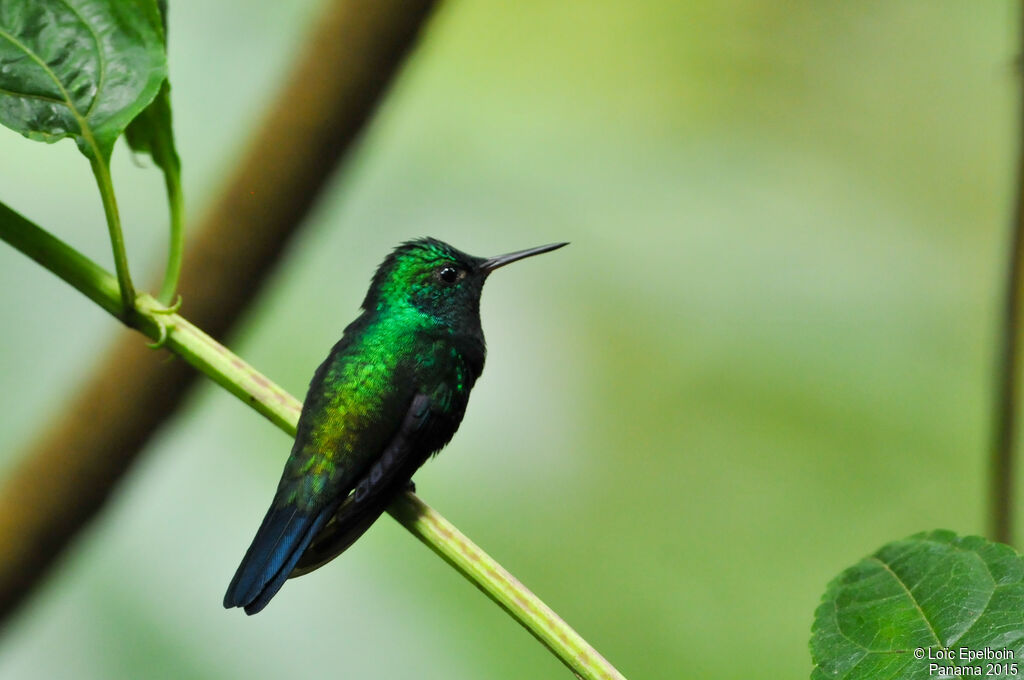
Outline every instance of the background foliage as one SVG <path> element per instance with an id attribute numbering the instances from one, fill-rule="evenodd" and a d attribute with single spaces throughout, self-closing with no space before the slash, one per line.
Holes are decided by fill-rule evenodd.
<path id="1" fill-rule="evenodd" d="M 573 247 L 491 280 L 482 306 L 491 359 L 458 438 L 416 477 L 421 494 L 545 599 L 629 677 L 802 677 L 811 669 L 807 640 L 815 606 L 832 576 L 884 543 L 920 530 L 943 526 L 963 534 L 982 532 L 992 343 L 1015 155 L 1015 7 L 1010 3 L 716 3 L 490 3 L 456 0 L 444 6 L 358 153 L 232 347 L 297 395 L 357 307 L 373 267 L 398 240 L 428 233 L 483 255 L 566 238 Z M 289 442 L 225 394 L 208 385 L 165 433 L 104 515 L 0 642 L 0 677 L 301 677 L 342 666 L 354 677 L 565 677 L 561 664 L 388 518 L 338 563 L 289 585 L 267 613 L 249 621 L 220 609 L 221 595 L 275 485 Z M 191 207 L 211 196 L 315 12 L 316 2 L 246 4 L 232 0 L 206 6 L 183 3 L 170 9 L 169 45 L 177 139 Z M 0 248 L 0 374 L 6 389 L 0 412 L 4 465 L 56 407 L 55 393 L 76 383 L 111 333 L 110 319 L 16 252 Z M 92 178 L 70 142 L 43 148 L 0 128 L 0 198 L 109 266 L 109 249 Z M 122 146 L 112 162 L 135 270 L 161 272 L 167 214 L 159 174 L 138 172 Z"/>

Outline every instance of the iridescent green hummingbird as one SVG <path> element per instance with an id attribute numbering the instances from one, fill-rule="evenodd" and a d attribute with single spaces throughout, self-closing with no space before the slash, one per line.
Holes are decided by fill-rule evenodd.
<path id="1" fill-rule="evenodd" d="M 379 517 L 396 494 L 408 487 L 416 470 L 451 439 L 463 418 L 471 389 L 484 368 L 485 345 L 478 311 L 483 284 L 491 272 L 507 264 L 562 247 L 567 243 L 552 244 L 486 259 L 468 255 L 439 240 L 427 238 L 406 242 L 394 250 L 377 269 L 359 314 L 314 374 L 299 419 L 296 438 L 273 501 L 224 598 L 224 607 L 243 607 L 250 616 L 262 610 L 288 578 L 313 571 L 344 551 Z"/>

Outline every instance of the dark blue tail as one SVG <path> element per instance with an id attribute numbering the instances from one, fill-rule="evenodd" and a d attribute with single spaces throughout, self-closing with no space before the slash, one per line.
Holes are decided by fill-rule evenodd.
<path id="1" fill-rule="evenodd" d="M 276 502 L 268 511 L 255 537 L 229 586 L 224 599 L 225 608 L 244 607 L 246 613 L 252 615 L 262 610 L 282 586 L 313 537 L 334 513 L 338 503 L 332 504 L 315 514 L 303 513 L 293 506 L 276 507 Z"/>

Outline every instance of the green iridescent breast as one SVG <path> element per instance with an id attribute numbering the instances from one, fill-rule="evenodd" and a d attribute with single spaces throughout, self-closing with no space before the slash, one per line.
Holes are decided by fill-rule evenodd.
<path id="1" fill-rule="evenodd" d="M 368 469 L 395 435 L 415 395 L 421 392 L 432 396 L 431 410 L 440 414 L 443 425 L 427 443 L 433 449 L 448 441 L 460 421 L 475 376 L 453 342 L 451 333 L 410 312 L 405 318 L 387 317 L 349 330 L 318 370 L 311 384 L 300 419 L 298 435 L 279 488 L 279 504 L 296 504 L 301 508 L 314 508 L 325 498 L 333 498 L 349 489 Z"/>

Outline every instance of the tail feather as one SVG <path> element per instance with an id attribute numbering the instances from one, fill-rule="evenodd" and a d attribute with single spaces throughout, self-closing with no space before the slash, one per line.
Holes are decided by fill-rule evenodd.
<path id="1" fill-rule="evenodd" d="M 244 607 L 247 614 L 254 614 L 263 609 L 280 588 L 312 539 L 334 512 L 337 504 L 333 504 L 317 513 L 304 513 L 293 507 L 278 508 L 272 505 L 229 586 L 224 599 L 225 608 Z"/>

